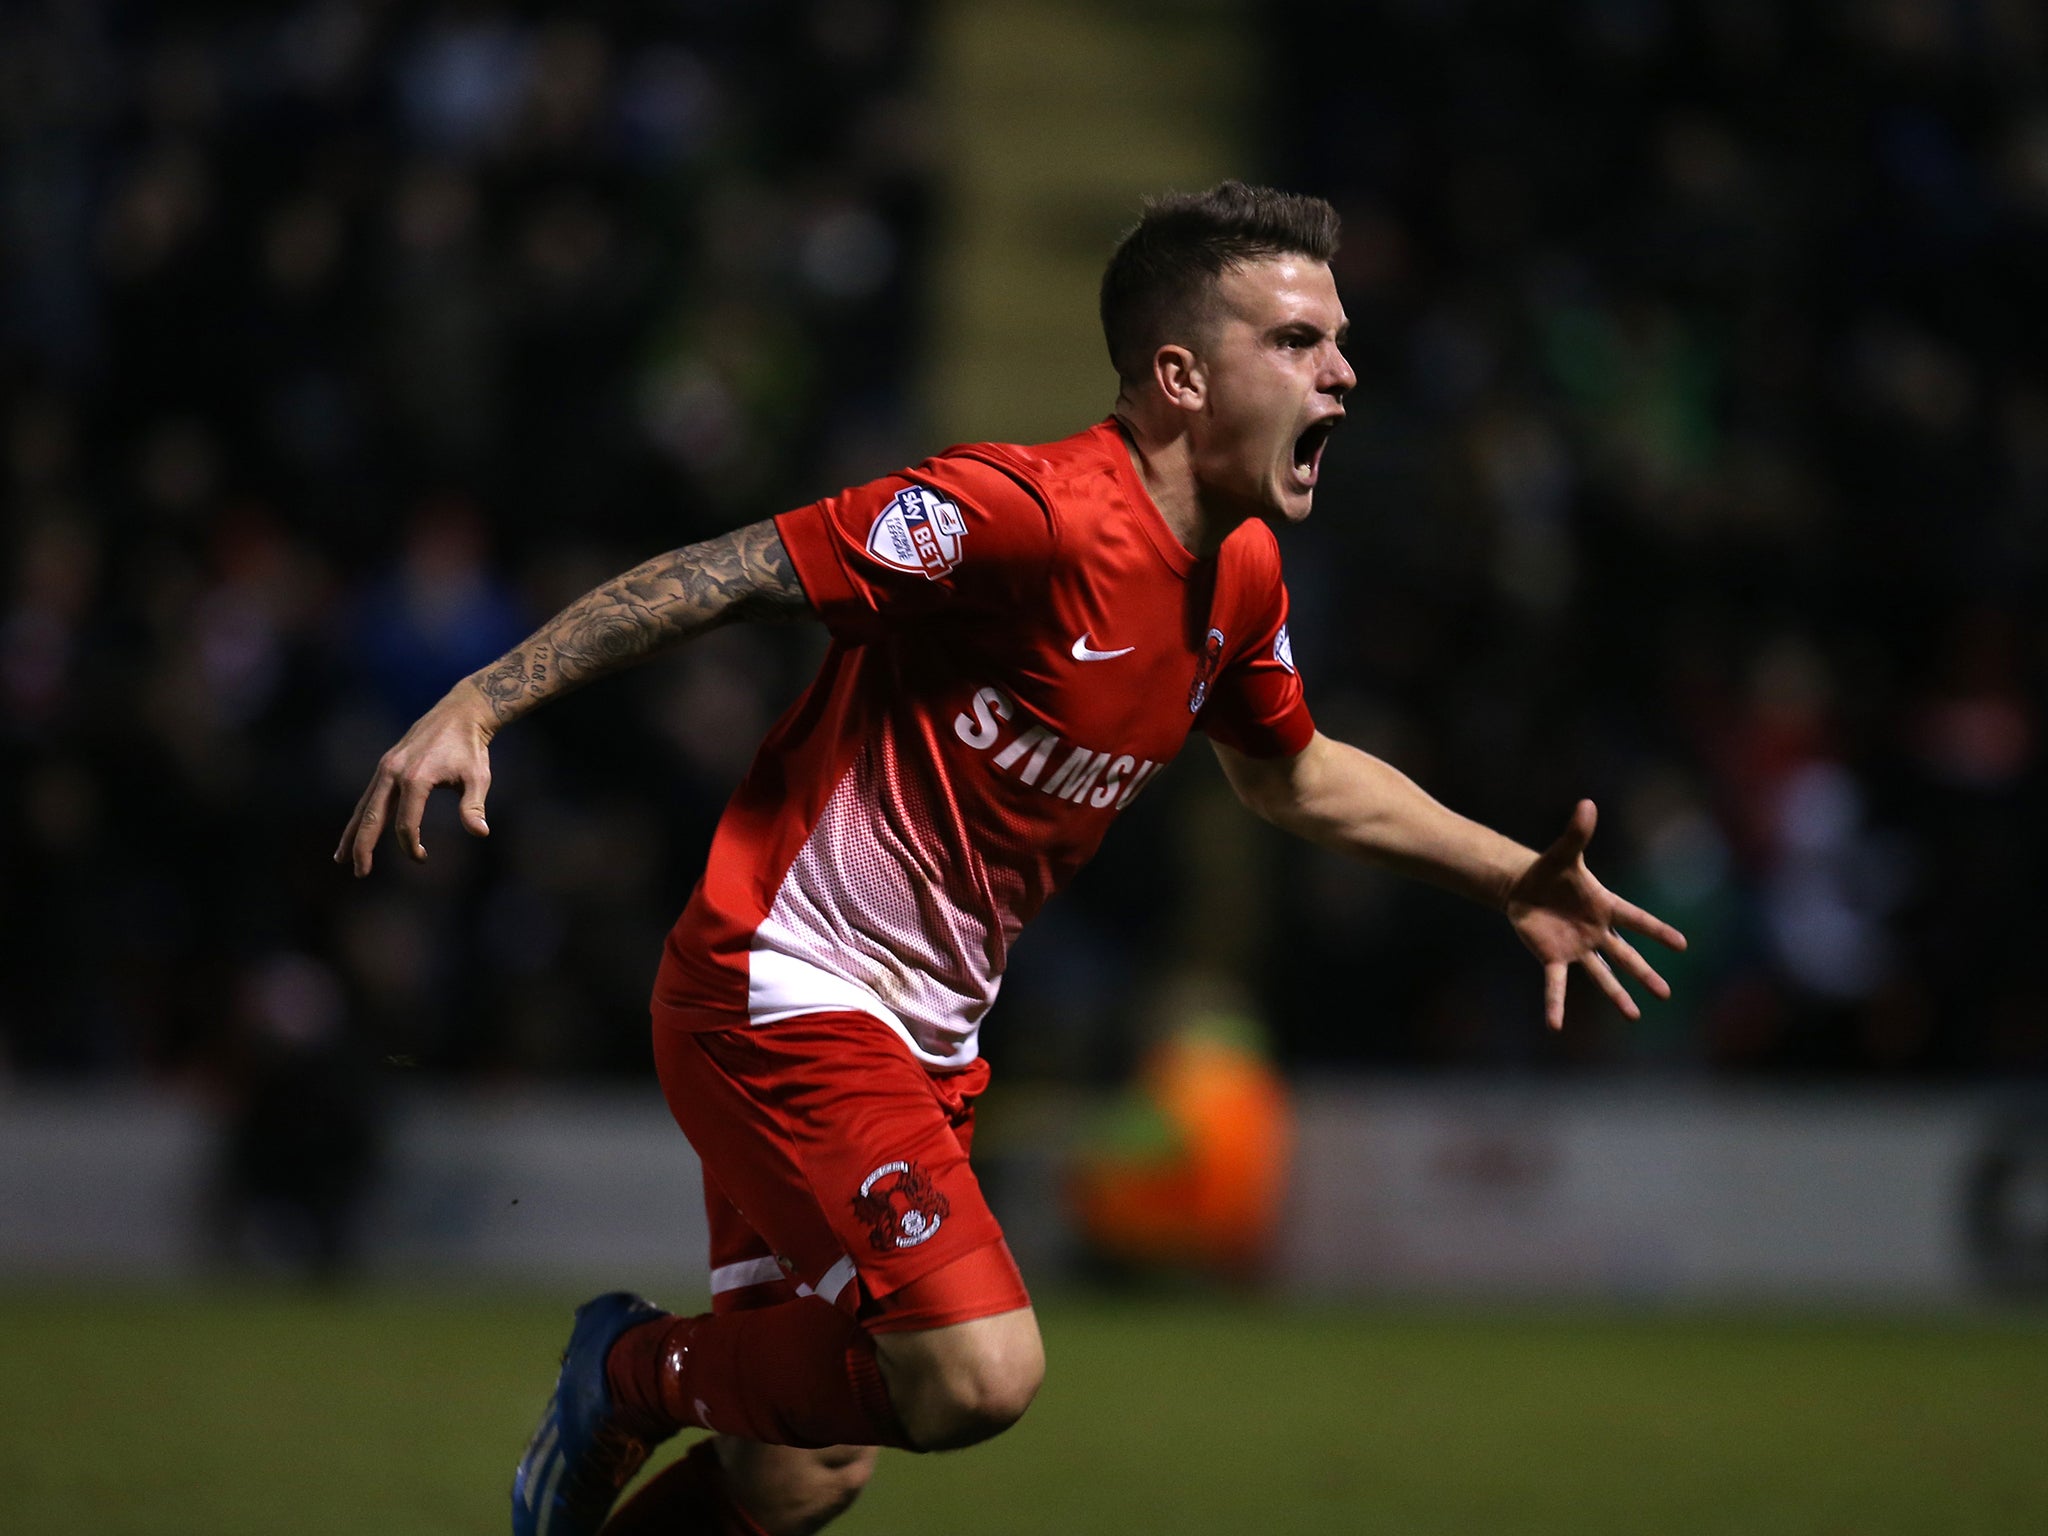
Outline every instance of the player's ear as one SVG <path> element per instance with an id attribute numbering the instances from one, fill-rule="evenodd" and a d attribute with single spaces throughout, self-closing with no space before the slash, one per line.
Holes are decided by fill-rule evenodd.
<path id="1" fill-rule="evenodd" d="M 1155 382 L 1168 403 L 1179 409 L 1193 411 L 1201 409 L 1206 399 L 1206 375 L 1199 359 L 1191 350 L 1183 346 L 1168 344 L 1160 347 L 1153 356 L 1153 373 Z"/>

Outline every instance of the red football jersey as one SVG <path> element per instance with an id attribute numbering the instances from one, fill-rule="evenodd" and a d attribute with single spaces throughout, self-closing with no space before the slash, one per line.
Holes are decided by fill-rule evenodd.
<path id="1" fill-rule="evenodd" d="M 882 1019 L 932 1068 L 965 1066 L 1019 930 L 1093 853 L 1110 824 L 1197 729 L 1255 758 L 1294 755 L 1314 733 L 1290 652 L 1280 558 L 1271 529 L 1255 519 L 1235 529 L 1214 558 L 1199 561 L 1177 541 L 1143 487 L 1120 430 L 1112 420 L 1054 444 L 957 446 L 919 466 L 778 517 L 780 536 L 833 642 L 815 682 L 769 734 L 723 816 L 702 878 L 669 938 L 653 1001 L 657 1022 L 693 1030 L 850 1007 Z"/>

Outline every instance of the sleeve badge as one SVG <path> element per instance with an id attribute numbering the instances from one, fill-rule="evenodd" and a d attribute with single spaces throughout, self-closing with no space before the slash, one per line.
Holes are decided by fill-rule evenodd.
<path id="1" fill-rule="evenodd" d="M 866 546 L 869 553 L 882 564 L 907 573 L 917 573 L 936 581 L 959 565 L 967 530 L 959 507 L 925 487 L 912 485 L 897 493 L 872 523 Z"/>

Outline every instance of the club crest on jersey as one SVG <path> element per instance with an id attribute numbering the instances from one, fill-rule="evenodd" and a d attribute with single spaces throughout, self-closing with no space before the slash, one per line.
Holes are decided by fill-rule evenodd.
<path id="1" fill-rule="evenodd" d="M 921 573 L 934 581 L 950 571 L 960 562 L 966 529 L 959 507 L 924 487 L 913 485 L 897 493 L 872 524 L 867 540 L 868 551 L 880 562 L 904 572 Z"/>
<path id="2" fill-rule="evenodd" d="M 869 1226 L 871 1245 L 880 1253 L 917 1246 L 935 1236 L 950 1211 L 950 1202 L 915 1161 L 898 1160 L 883 1164 L 865 1178 L 852 1202 L 854 1214 Z"/>
<path id="3" fill-rule="evenodd" d="M 1207 632 L 1202 652 L 1198 658 L 1196 674 L 1189 693 L 1188 706 L 1191 713 L 1198 713 L 1207 699 L 1209 690 L 1220 665 L 1225 638 L 1222 630 L 1212 627 Z"/>
<path id="4" fill-rule="evenodd" d="M 1290 673 L 1297 673 L 1292 651 L 1288 625 L 1283 622 L 1278 631 L 1273 650 L 1273 659 Z"/>

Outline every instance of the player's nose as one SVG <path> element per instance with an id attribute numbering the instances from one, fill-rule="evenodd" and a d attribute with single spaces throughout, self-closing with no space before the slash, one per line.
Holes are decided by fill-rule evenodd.
<path id="1" fill-rule="evenodd" d="M 1339 348 L 1333 345 L 1329 349 L 1329 354 L 1320 383 L 1322 391 L 1340 398 L 1357 384 L 1357 377 L 1350 363 Z"/>

